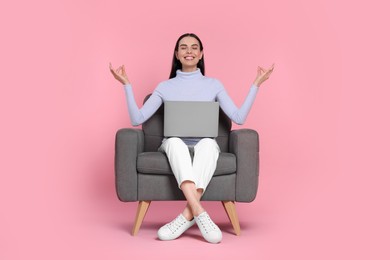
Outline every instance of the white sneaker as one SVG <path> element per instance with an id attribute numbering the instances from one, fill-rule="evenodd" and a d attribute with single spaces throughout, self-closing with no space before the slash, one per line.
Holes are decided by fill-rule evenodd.
<path id="1" fill-rule="evenodd" d="M 184 214 L 181 214 L 169 223 L 166 224 L 159 229 L 157 234 L 159 239 L 164 241 L 176 239 L 177 238 L 189 228 L 194 225 L 195 221 L 194 219 L 193 219 L 189 221 L 182 215 Z"/>
<path id="2" fill-rule="evenodd" d="M 199 216 L 195 217 L 194 217 L 197 224 L 205 240 L 211 243 L 217 243 L 221 242 L 222 238 L 222 233 L 218 226 L 212 221 L 207 212 L 202 212 Z"/>

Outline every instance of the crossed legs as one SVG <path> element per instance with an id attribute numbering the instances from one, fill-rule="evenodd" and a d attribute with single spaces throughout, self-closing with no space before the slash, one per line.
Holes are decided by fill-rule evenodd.
<path id="1" fill-rule="evenodd" d="M 186 144 L 179 138 L 169 138 L 161 145 L 160 150 L 165 152 L 167 156 L 179 187 L 182 191 L 187 201 L 187 204 L 181 215 L 186 219 L 179 217 L 167 225 L 173 225 L 177 222 L 182 222 L 178 225 L 191 227 L 194 218 L 206 240 L 213 243 L 217 243 L 222 239 L 222 235 L 219 229 L 211 220 L 200 203 L 201 198 L 215 171 L 220 150 L 215 140 L 207 138 L 200 140 L 194 147 L 194 158 L 192 163 L 189 150 Z M 214 235 L 204 235 L 210 233 L 210 230 L 214 230 Z M 206 225 L 206 230 L 201 229 Z M 184 232 L 185 230 L 179 231 Z"/>
<path id="2" fill-rule="evenodd" d="M 185 197 L 186 197 L 187 203 L 187 204 L 182 214 L 187 220 L 191 220 L 195 216 L 197 216 L 203 212 L 204 212 L 204 210 L 200 202 L 201 197 L 203 193 L 203 189 L 196 189 L 195 184 L 189 181 L 185 181 L 181 184 L 181 188 Z"/>
<path id="3" fill-rule="evenodd" d="M 167 156 L 179 187 L 182 191 L 187 201 L 187 205 L 182 214 L 189 220 L 203 212 L 204 210 L 201 205 L 200 200 L 215 171 L 220 150 L 215 140 L 209 138 L 205 138 L 199 141 L 194 147 L 194 158 L 192 163 L 189 149 L 185 143 L 179 138 L 172 137 L 164 141 L 160 148 L 160 150 L 165 152 Z"/>

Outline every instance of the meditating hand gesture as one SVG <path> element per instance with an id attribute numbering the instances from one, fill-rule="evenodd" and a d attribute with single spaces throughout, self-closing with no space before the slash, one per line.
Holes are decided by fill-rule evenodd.
<path id="1" fill-rule="evenodd" d="M 262 83 L 268 79 L 273 71 L 274 67 L 274 64 L 273 64 L 270 69 L 267 70 L 259 66 L 258 67 L 257 71 L 257 75 L 255 79 L 253 84 L 259 87 Z"/>
<path id="2" fill-rule="evenodd" d="M 110 70 L 114 77 L 124 85 L 126 84 L 130 84 L 130 83 L 126 74 L 125 68 L 124 65 L 122 65 L 115 70 L 113 68 L 110 62 L 109 66 Z"/>

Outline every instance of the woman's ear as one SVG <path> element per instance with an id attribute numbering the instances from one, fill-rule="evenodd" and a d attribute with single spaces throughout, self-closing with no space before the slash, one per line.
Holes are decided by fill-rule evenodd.
<path id="1" fill-rule="evenodd" d="M 201 51 L 200 54 L 199 59 L 202 59 L 203 57 L 203 51 Z"/>
<path id="2" fill-rule="evenodd" d="M 178 56 L 178 52 L 176 50 L 175 52 L 175 56 L 177 60 L 179 60 Z"/>

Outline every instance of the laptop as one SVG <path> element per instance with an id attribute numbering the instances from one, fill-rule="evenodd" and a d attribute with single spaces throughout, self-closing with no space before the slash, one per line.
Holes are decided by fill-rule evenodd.
<path id="1" fill-rule="evenodd" d="M 213 138 L 218 136 L 219 110 L 219 103 L 212 101 L 164 101 L 164 137 L 209 137 Z"/>

